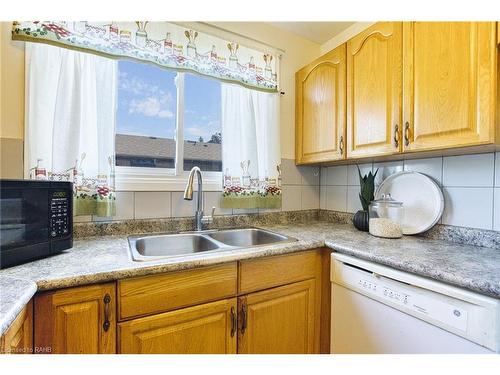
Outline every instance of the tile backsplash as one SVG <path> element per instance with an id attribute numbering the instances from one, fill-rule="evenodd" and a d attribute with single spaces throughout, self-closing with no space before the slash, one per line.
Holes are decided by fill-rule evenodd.
<path id="1" fill-rule="evenodd" d="M 293 211 L 319 209 L 320 199 L 320 168 L 311 166 L 296 166 L 294 159 L 282 159 L 282 188 L 283 194 L 282 209 L 220 209 L 220 203 L 221 191 L 205 191 L 203 195 L 205 211 L 210 214 L 211 207 L 216 207 L 215 215 L 229 215 L 252 214 L 263 212 L 284 211 Z M 80 216 L 75 217 L 75 222 L 104 221 L 116 221 L 136 219 L 156 219 L 176 217 L 190 217 L 194 215 L 196 199 L 189 201 L 183 200 L 183 191 L 117 191 L 116 196 L 116 216 L 112 217 Z"/>
<path id="2" fill-rule="evenodd" d="M 433 178 L 442 188 L 445 201 L 445 209 L 441 220 L 442 224 L 500 231 L 500 152 L 481 154 L 406 160 L 387 162 L 360 164 L 362 174 L 379 169 L 375 184 L 379 185 L 383 179 L 394 173 L 405 170 L 421 172 Z M 356 164 L 338 166 L 322 167 L 320 174 L 320 209 L 354 213 L 361 208 L 358 197 L 359 189 L 359 181 Z"/>

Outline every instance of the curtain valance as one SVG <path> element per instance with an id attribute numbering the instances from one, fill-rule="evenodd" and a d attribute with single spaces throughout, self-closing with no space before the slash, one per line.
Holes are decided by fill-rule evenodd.
<path id="1" fill-rule="evenodd" d="M 276 56 L 239 45 L 238 43 L 166 22 L 93 22 L 79 21 L 75 22 L 53 21 L 24 21 L 13 23 L 12 39 L 50 44 L 62 47 L 96 54 L 112 58 L 131 58 L 155 64 L 170 69 L 191 71 L 228 82 L 237 83 L 247 87 L 270 92 L 277 92 Z"/>

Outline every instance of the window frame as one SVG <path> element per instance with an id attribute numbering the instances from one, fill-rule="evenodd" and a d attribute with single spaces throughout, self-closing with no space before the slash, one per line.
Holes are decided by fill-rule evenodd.
<path id="1" fill-rule="evenodd" d="M 175 164 L 175 168 L 153 168 L 143 167 L 115 166 L 115 189 L 118 191 L 184 191 L 189 172 L 183 170 L 184 128 L 185 76 L 185 72 L 177 72 L 175 80 L 177 98 L 176 103 L 176 126 L 174 139 L 176 143 Z M 206 171 L 202 171 L 203 177 L 203 187 L 205 191 L 222 191 L 222 172 Z"/>

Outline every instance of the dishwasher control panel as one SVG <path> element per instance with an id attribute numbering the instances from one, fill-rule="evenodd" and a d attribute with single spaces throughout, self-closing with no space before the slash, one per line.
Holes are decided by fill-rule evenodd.
<path id="1" fill-rule="evenodd" d="M 348 266 L 344 268 L 343 277 L 343 284 L 352 289 L 357 290 L 372 298 L 391 305 L 396 305 L 397 308 L 411 312 L 415 315 L 434 320 L 461 331 L 466 332 L 468 315 L 467 310 L 456 304 L 450 303 L 446 301 L 439 295 L 432 292 L 420 293 L 413 287 L 407 284 L 390 279 L 362 270 L 357 267 L 350 267 Z"/>

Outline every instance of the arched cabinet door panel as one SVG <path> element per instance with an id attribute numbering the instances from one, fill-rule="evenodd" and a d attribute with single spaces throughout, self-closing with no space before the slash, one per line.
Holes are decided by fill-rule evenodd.
<path id="1" fill-rule="evenodd" d="M 382 22 L 372 26 L 347 42 L 347 158 L 355 158 L 388 155 L 399 153 L 401 149 L 401 117 L 402 95 L 402 22 Z"/>
<path id="2" fill-rule="evenodd" d="M 345 158 L 345 60 L 345 45 L 342 45 L 311 63 L 296 73 L 296 164 L 318 163 L 317 162 L 338 160 Z"/>

